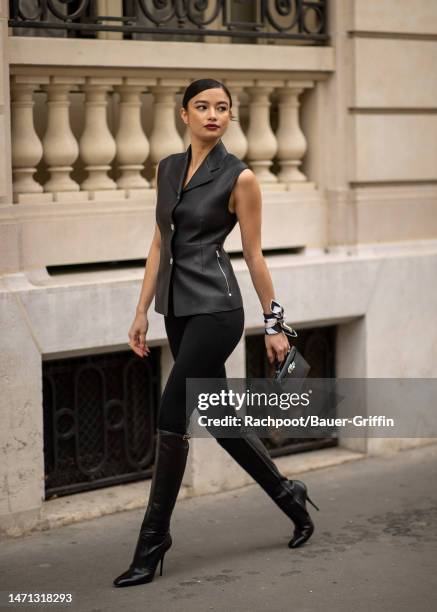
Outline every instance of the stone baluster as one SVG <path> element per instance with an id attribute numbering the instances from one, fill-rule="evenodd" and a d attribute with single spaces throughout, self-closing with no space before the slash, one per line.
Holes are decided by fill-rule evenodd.
<path id="1" fill-rule="evenodd" d="M 254 86 L 246 88 L 249 95 L 249 124 L 246 136 L 248 141 L 248 150 L 247 155 L 248 161 L 260 184 L 268 184 L 269 189 L 282 190 L 286 189 L 286 186 L 278 183 L 278 179 L 270 170 L 271 165 L 277 151 L 277 142 L 270 123 L 270 102 L 269 97 L 274 88 L 282 85 L 284 81 L 276 80 L 272 80 L 256 79 Z"/>
<path id="2" fill-rule="evenodd" d="M 72 165 L 79 155 L 79 146 L 70 126 L 69 111 L 70 104 L 69 91 L 77 89 L 77 85 L 84 82 L 83 78 L 56 76 L 52 76 L 49 83 L 41 87 L 47 94 L 47 127 L 42 140 L 44 161 L 46 162 L 50 176 L 49 180 L 43 185 L 46 192 L 52 192 L 55 202 L 75 198 L 81 187 L 69 176 L 72 169 Z"/>
<path id="3" fill-rule="evenodd" d="M 13 185 L 14 203 L 52 202 L 52 195 L 43 193 L 43 188 L 33 177 L 37 166 L 43 155 L 43 146 L 35 130 L 33 114 L 34 100 L 34 93 L 41 84 L 48 83 L 49 77 L 37 76 L 14 75 L 11 80 L 11 140 L 13 175 Z"/>
<path id="4" fill-rule="evenodd" d="M 123 82 L 121 78 L 93 77 L 86 77 L 86 81 L 82 88 L 85 93 L 85 126 L 79 142 L 80 154 L 89 176 L 81 183 L 81 189 L 88 190 L 90 199 L 120 198 L 120 194 L 117 190 L 117 184 L 107 174 L 111 168 L 110 164 L 116 153 L 116 142 L 109 129 L 107 119 L 107 92 L 111 90 L 114 85 L 119 85 Z"/>
<path id="5" fill-rule="evenodd" d="M 281 183 L 285 183 L 289 189 L 298 186 L 313 186 L 299 168 L 302 162 L 302 159 L 307 149 L 307 141 L 303 132 L 300 126 L 299 117 L 299 96 L 306 89 L 313 87 L 314 83 L 310 81 L 287 81 L 284 87 L 277 89 L 278 97 L 278 111 L 279 117 L 278 126 L 276 134 L 278 145 L 277 157 L 280 165 L 280 171 L 278 174 L 278 178 Z"/>
<path id="6" fill-rule="evenodd" d="M 248 143 L 239 121 L 232 120 L 229 124 L 228 128 L 222 140 L 227 150 L 235 155 L 242 160 L 246 156 L 248 148 Z M 240 96 L 245 86 L 249 86 L 253 84 L 253 80 L 229 80 L 227 79 L 223 81 L 228 88 L 232 96 L 232 108 L 233 114 L 236 119 L 239 119 Z"/>
<path id="7" fill-rule="evenodd" d="M 156 79 L 125 77 L 121 85 L 116 86 L 115 90 L 120 94 L 119 117 L 119 125 L 115 140 L 117 148 L 116 158 L 121 175 L 117 180 L 118 189 L 125 189 L 127 197 L 143 195 L 144 190 L 149 188 L 149 182 L 140 174 L 144 167 L 144 163 L 149 154 L 150 148 L 149 142 L 144 132 L 141 121 L 141 93 L 148 86 L 156 83 Z"/>
<path id="8" fill-rule="evenodd" d="M 159 160 L 170 154 L 181 152 L 185 150 L 183 139 L 180 136 L 176 126 L 175 103 L 175 95 L 180 89 L 186 85 L 186 81 L 181 79 L 159 79 L 157 85 L 148 87 L 154 98 L 153 109 L 154 118 L 152 131 L 149 138 L 150 146 L 150 158 L 153 164 L 153 176 L 152 183 L 155 188 L 155 169 Z"/>

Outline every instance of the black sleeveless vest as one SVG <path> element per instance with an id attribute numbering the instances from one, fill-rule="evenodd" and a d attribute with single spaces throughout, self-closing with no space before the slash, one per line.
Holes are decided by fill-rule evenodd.
<path id="1" fill-rule="evenodd" d="M 224 240 L 234 227 L 238 219 L 235 213 L 229 213 L 228 206 L 230 195 L 240 172 L 249 166 L 225 149 L 224 143 L 220 139 L 208 154 L 185 187 L 183 185 L 191 159 L 191 145 L 182 153 L 170 155 L 160 161 L 158 170 L 157 183 L 158 190 L 156 210 L 156 219 L 161 235 L 160 263 L 157 277 L 155 299 L 155 311 L 164 315 L 169 315 L 169 291 L 173 291 L 173 311 L 176 316 L 225 311 L 243 306 L 241 292 L 228 254 L 223 247 Z"/>

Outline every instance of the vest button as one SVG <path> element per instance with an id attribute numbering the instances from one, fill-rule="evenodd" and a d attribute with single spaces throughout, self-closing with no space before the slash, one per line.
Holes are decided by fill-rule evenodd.
<path id="1" fill-rule="evenodd" d="M 173 260 L 173 258 L 170 258 L 170 264 L 172 264 Z"/>
<path id="2" fill-rule="evenodd" d="M 172 222 L 171 226 L 171 230 L 174 230 L 174 225 Z"/>

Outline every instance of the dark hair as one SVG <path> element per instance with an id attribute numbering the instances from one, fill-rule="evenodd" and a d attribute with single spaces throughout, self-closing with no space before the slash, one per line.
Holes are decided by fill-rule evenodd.
<path id="1" fill-rule="evenodd" d="M 221 82 L 214 79 L 206 78 L 202 79 L 198 79 L 190 83 L 185 90 L 182 101 L 182 105 L 185 110 L 188 110 L 188 104 L 189 100 L 201 92 L 208 89 L 215 88 L 220 88 L 224 90 L 229 99 L 230 104 L 230 108 L 232 108 L 232 98 L 230 93 L 227 87 Z"/>

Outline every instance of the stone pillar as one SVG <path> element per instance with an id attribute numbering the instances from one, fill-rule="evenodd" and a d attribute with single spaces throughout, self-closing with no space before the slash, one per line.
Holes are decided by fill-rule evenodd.
<path id="1" fill-rule="evenodd" d="M 299 168 L 308 146 L 306 138 L 300 126 L 299 113 L 299 97 L 304 90 L 313 86 L 313 82 L 299 82 L 287 81 L 284 87 L 277 89 L 278 97 L 278 109 L 279 119 L 278 128 L 276 134 L 278 145 L 277 157 L 280 164 L 280 171 L 278 175 L 279 182 L 287 184 L 289 189 L 298 186 L 303 186 L 308 185 L 308 181 L 306 177 Z"/>
<path id="2" fill-rule="evenodd" d="M 86 96 L 85 101 L 85 127 L 80 139 L 80 155 L 84 162 L 89 175 L 81 184 L 81 188 L 90 192 L 90 200 L 100 196 L 107 197 L 107 193 L 102 194 L 98 192 L 116 190 L 118 185 L 107 175 L 111 167 L 110 164 L 115 157 L 116 149 L 115 140 L 109 129 L 107 119 L 107 92 L 116 84 L 121 84 L 121 79 L 114 79 L 102 77 L 86 77 L 86 82 L 83 88 Z"/>
<path id="3" fill-rule="evenodd" d="M 246 156 L 248 148 L 248 144 L 246 136 L 243 131 L 239 122 L 234 120 L 230 122 L 227 130 L 222 140 L 228 150 L 242 160 Z M 233 104 L 232 109 L 234 116 L 239 119 L 240 96 L 243 91 L 245 86 L 249 86 L 253 84 L 253 81 L 249 80 L 236 80 L 226 79 L 224 82 L 230 91 L 232 96 L 232 100 Z"/>
<path id="4" fill-rule="evenodd" d="M 156 166 L 160 160 L 168 155 L 178 152 L 182 152 L 184 148 L 183 140 L 180 136 L 176 126 L 175 94 L 186 84 L 186 80 L 176 79 L 159 79 L 158 84 L 149 88 L 154 97 L 154 104 L 153 111 L 154 115 L 153 128 L 150 138 L 150 157 L 153 164 L 153 178 L 152 183 L 154 188 Z"/>
<path id="5" fill-rule="evenodd" d="M 279 185 L 277 177 L 271 172 L 270 168 L 277 151 L 278 146 L 275 134 L 273 133 L 270 122 L 270 95 L 275 87 L 281 86 L 284 82 L 277 80 L 264 80 L 256 79 L 253 87 L 246 88 L 250 96 L 249 105 L 249 124 L 246 136 L 248 141 L 248 161 L 260 184 L 268 184 L 269 189 L 285 189 L 285 185 Z"/>
<path id="6" fill-rule="evenodd" d="M 147 79 L 131 77 L 123 78 L 123 84 L 115 87 L 116 91 L 120 94 L 119 125 L 116 137 L 117 153 L 116 157 L 121 175 L 117 180 L 118 187 L 125 190 L 128 196 L 133 190 L 137 191 L 149 188 L 149 182 L 141 174 L 145 161 L 149 154 L 150 146 L 141 124 L 141 92 L 149 85 L 155 83 L 154 79 Z"/>
<path id="7" fill-rule="evenodd" d="M 70 89 L 75 89 L 78 82 L 83 82 L 83 80 L 69 77 L 58 77 L 51 76 L 49 84 L 41 86 L 43 90 L 47 92 L 47 103 L 48 107 L 46 131 L 42 140 L 44 160 L 47 164 L 50 178 L 44 185 L 45 192 L 76 192 L 80 190 L 80 186 L 69 176 L 73 168 L 72 165 L 79 155 L 79 147 L 70 127 L 69 112 L 70 103 L 69 96 Z"/>
<path id="8" fill-rule="evenodd" d="M 7 22 L 9 11 L 6 3 L 0 3 L 0 149 L 2 153 L 0 157 L 0 204 L 12 202 L 12 169 L 11 134 L 9 70 L 7 47 L 8 35 L 8 26 Z"/>
<path id="9" fill-rule="evenodd" d="M 43 187 L 33 178 L 37 165 L 43 156 L 43 146 L 35 130 L 33 114 L 34 104 L 34 91 L 43 83 L 48 83 L 48 77 L 22 76 L 14 76 L 12 80 L 11 103 L 11 118 L 12 162 L 14 179 L 13 184 L 14 202 L 31 202 L 52 201 L 52 194 L 43 194 Z"/>
<path id="10" fill-rule="evenodd" d="M 0 356 L 0 375 L 2 382 L 2 392 L 0 396 L 0 412 L 2 416 L 2 427 L 0 427 L 0 534 L 19 535 L 39 522 L 44 492 L 43 420 L 42 415 L 42 368 L 41 349 L 26 308 L 19 295 L 20 290 L 31 291 L 33 287 L 20 273 L 5 278 L 0 284 L 0 307 L 2 314 L 0 324 L 1 347 Z"/>

